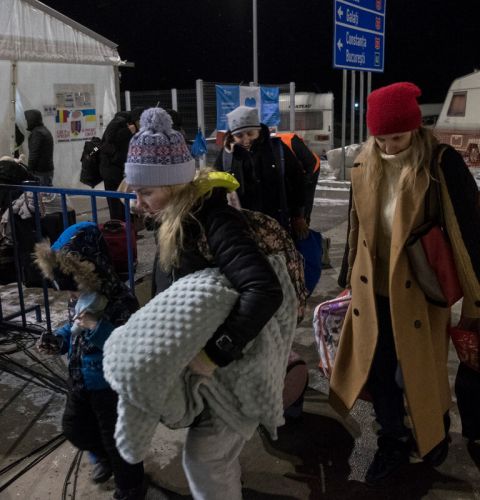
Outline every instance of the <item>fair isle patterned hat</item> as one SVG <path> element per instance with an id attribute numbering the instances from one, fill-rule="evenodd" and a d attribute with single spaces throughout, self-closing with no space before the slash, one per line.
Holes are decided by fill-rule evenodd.
<path id="1" fill-rule="evenodd" d="M 258 110 L 259 109 L 245 106 L 240 106 L 235 109 L 226 115 L 227 117 L 229 129 L 232 134 L 238 133 L 246 130 L 253 129 L 259 129 L 261 128 L 259 119 Z"/>
<path id="2" fill-rule="evenodd" d="M 140 131 L 133 136 L 130 142 L 125 169 L 126 183 L 131 186 L 164 186 L 188 183 L 194 179 L 195 173 L 195 162 L 190 153 L 182 134 L 172 129 L 172 120 L 169 114 L 162 108 L 149 108 L 143 112 L 140 118 Z"/>

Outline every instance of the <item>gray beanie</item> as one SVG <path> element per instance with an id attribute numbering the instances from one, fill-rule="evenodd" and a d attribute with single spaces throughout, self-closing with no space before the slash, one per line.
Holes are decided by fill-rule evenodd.
<path id="1" fill-rule="evenodd" d="M 227 117 L 229 129 L 231 133 L 237 133 L 245 130 L 252 129 L 257 129 L 261 128 L 258 113 L 258 109 L 246 106 L 240 106 L 235 109 L 226 115 Z"/>
<path id="2" fill-rule="evenodd" d="M 162 108 L 149 108 L 143 112 L 140 118 L 140 131 L 133 136 L 130 142 L 125 169 L 126 183 L 131 186 L 162 186 L 188 183 L 194 179 L 195 173 L 195 163 L 186 144 L 182 134 L 172 129 L 172 120 L 169 114 Z"/>

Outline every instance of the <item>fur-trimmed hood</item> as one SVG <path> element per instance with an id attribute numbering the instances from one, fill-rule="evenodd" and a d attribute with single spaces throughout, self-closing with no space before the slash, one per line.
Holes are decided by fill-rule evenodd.
<path id="1" fill-rule="evenodd" d="M 107 245 L 97 225 L 91 222 L 82 222 L 68 227 L 51 246 L 47 241 L 39 243 L 35 246 L 35 262 L 40 269 L 44 277 L 52 281 L 58 281 L 58 275 L 72 278 L 79 290 L 87 292 L 99 292 L 110 297 L 115 290 L 124 285 L 116 273 L 111 262 Z"/>

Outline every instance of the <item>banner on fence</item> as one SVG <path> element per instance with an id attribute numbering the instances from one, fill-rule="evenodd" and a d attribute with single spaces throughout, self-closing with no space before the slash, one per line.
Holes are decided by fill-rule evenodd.
<path id="1" fill-rule="evenodd" d="M 280 121 L 279 102 L 279 87 L 258 87 L 227 85 L 216 85 L 217 130 L 227 130 L 228 126 L 226 114 L 241 105 L 257 108 L 259 112 L 260 121 L 269 126 L 273 126 L 278 125 Z"/>
<path id="2" fill-rule="evenodd" d="M 96 128 L 97 124 L 95 100 L 94 84 L 55 84 L 54 89 L 56 100 L 55 129 L 55 135 L 57 142 L 83 141 L 96 135 Z"/>

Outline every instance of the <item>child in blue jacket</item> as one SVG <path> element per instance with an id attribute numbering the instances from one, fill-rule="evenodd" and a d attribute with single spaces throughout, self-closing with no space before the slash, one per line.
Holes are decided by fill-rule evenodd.
<path id="1" fill-rule="evenodd" d="M 126 322 L 130 315 L 138 309 L 138 301 L 114 271 L 105 241 L 98 227 L 93 222 L 82 222 L 67 228 L 52 246 L 47 243 L 37 244 L 35 250 L 36 262 L 45 277 L 51 281 L 57 290 L 71 291 L 68 307 L 69 321 L 53 334 L 43 334 L 37 345 L 42 352 L 53 354 L 68 354 L 68 363 L 70 389 L 63 418 L 63 431 L 68 440 L 77 448 L 91 452 L 97 458 L 92 478 L 96 482 L 106 481 L 113 473 L 116 489 L 113 498 L 117 500 L 135 500 L 144 498 L 144 480 L 143 463 L 131 465 L 122 459 L 115 446 L 114 433 L 117 416 L 117 395 L 110 387 L 103 375 L 103 345 L 113 330 Z"/>

